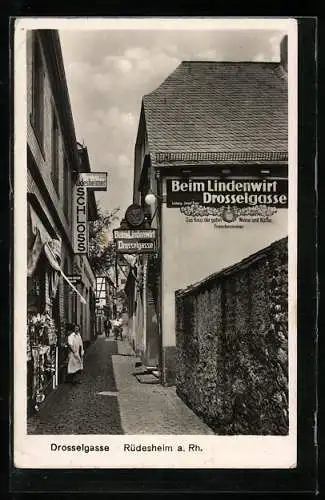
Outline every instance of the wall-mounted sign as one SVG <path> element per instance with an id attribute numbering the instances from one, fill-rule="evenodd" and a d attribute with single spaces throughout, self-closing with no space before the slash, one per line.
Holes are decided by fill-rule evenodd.
<path id="1" fill-rule="evenodd" d="M 120 239 L 115 240 L 116 246 L 116 253 L 128 254 L 151 253 L 156 252 L 156 244 L 155 240 L 138 240 Z"/>
<path id="2" fill-rule="evenodd" d="M 167 207 L 184 207 L 196 204 L 205 207 L 215 207 L 215 208 L 228 206 L 238 208 L 261 206 L 280 208 L 288 208 L 288 180 L 286 179 L 240 179 L 209 179 L 197 178 L 195 179 L 167 179 Z"/>
<path id="3" fill-rule="evenodd" d="M 85 186 L 81 186 L 75 185 L 73 191 L 73 247 L 74 253 L 79 254 L 87 254 L 88 250 L 88 212 L 87 189 Z"/>
<path id="4" fill-rule="evenodd" d="M 113 235 L 114 239 L 133 240 L 141 239 L 142 240 L 155 240 L 156 238 L 156 229 L 128 229 L 130 230 L 124 229 L 116 229 L 114 230 L 113 231 Z"/>
<path id="5" fill-rule="evenodd" d="M 136 204 L 131 204 L 127 209 L 125 215 L 125 219 L 128 224 L 133 227 L 137 227 L 141 225 L 144 221 L 145 215 L 143 210 L 141 206 Z"/>
<path id="6" fill-rule="evenodd" d="M 77 184 L 79 186 L 83 186 L 89 189 L 95 190 L 98 191 L 106 191 L 107 189 L 107 172 L 89 172 L 85 173 L 80 173 L 78 177 Z"/>
<path id="7" fill-rule="evenodd" d="M 67 277 L 73 285 L 79 285 L 77 284 L 81 283 L 82 278 L 80 274 L 76 275 L 67 275 Z"/>

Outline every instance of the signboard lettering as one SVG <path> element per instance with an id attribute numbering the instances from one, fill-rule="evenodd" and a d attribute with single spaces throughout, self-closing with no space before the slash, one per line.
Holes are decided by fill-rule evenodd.
<path id="1" fill-rule="evenodd" d="M 107 189 L 107 172 L 89 172 L 85 173 L 80 173 L 78 178 L 77 185 L 79 186 L 83 186 L 89 189 L 92 189 L 98 191 L 106 191 Z"/>
<path id="2" fill-rule="evenodd" d="M 73 193 L 73 246 L 75 254 L 86 254 L 88 251 L 88 216 L 87 187 L 75 185 Z"/>
<path id="3" fill-rule="evenodd" d="M 261 179 L 226 179 L 226 180 L 216 179 L 197 179 L 181 180 L 179 179 L 167 180 L 167 207 L 183 207 L 196 203 L 201 206 L 210 207 L 232 206 L 237 208 L 258 206 L 263 205 L 278 208 L 288 208 L 288 180 L 284 179 L 277 180 Z"/>
<path id="4" fill-rule="evenodd" d="M 129 229 L 131 230 L 123 229 L 115 229 L 117 230 L 113 230 L 114 236 L 115 239 L 132 240 L 142 239 L 149 240 L 155 240 L 156 238 L 156 230 L 154 229 Z"/>
<path id="5" fill-rule="evenodd" d="M 77 285 L 77 284 L 81 283 L 81 275 L 67 275 L 67 277 L 73 285 Z"/>
<path id="6" fill-rule="evenodd" d="M 132 241 L 119 239 L 120 240 L 116 240 L 116 253 L 129 253 L 133 254 L 138 253 L 151 253 L 156 251 L 156 245 L 154 240 L 148 241 L 140 240 L 136 240 Z"/>
<path id="7" fill-rule="evenodd" d="M 156 251 L 156 229 L 114 229 L 113 232 L 114 238 L 116 245 L 116 252 L 124 254 L 131 253 L 129 254 L 142 253 L 151 253 Z"/>

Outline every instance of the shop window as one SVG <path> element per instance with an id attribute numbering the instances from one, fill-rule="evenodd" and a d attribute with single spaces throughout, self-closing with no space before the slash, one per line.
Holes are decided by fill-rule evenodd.
<path id="1" fill-rule="evenodd" d="M 32 41 L 33 43 L 32 84 L 32 114 L 31 119 L 35 134 L 43 153 L 44 131 L 44 79 L 45 77 L 43 64 L 40 44 L 35 34 Z"/>
<path id="2" fill-rule="evenodd" d="M 51 138 L 52 150 L 51 173 L 51 177 L 56 191 L 59 196 L 59 132 L 58 123 L 54 107 L 52 107 L 52 131 Z"/>

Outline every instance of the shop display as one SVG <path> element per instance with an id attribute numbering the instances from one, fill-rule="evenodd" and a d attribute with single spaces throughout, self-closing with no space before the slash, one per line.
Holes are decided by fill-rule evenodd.
<path id="1" fill-rule="evenodd" d="M 39 406 L 44 400 L 46 396 L 45 391 L 53 379 L 56 369 L 56 356 L 57 332 L 53 318 L 47 313 L 30 316 L 27 329 L 27 360 L 32 361 L 33 377 L 32 397 L 34 409 L 38 412 Z"/>

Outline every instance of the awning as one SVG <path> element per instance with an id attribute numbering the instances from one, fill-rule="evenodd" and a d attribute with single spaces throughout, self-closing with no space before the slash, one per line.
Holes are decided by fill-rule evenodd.
<path id="1" fill-rule="evenodd" d="M 37 214 L 33 207 L 29 204 L 28 205 L 30 221 L 30 229 L 33 235 L 35 235 L 39 232 L 42 242 L 45 243 L 51 240 L 52 238 L 39 216 Z"/>
<path id="2" fill-rule="evenodd" d="M 72 283 L 69 279 L 65 274 L 59 265 L 54 254 L 54 252 L 50 245 L 47 242 L 44 246 L 44 249 L 50 263 L 55 270 L 59 272 L 65 281 L 67 282 L 74 292 L 78 294 L 82 303 L 86 304 L 87 302 L 86 300 Z"/>
<path id="3" fill-rule="evenodd" d="M 53 268 L 55 270 L 59 272 L 60 272 L 61 268 L 56 256 L 55 255 L 52 249 L 51 250 L 50 242 L 46 242 L 44 245 L 44 251 L 49 263 Z"/>
<path id="4" fill-rule="evenodd" d="M 60 274 L 73 290 L 73 291 L 79 295 L 81 302 L 85 304 L 87 303 L 85 299 L 75 287 L 65 274 L 61 268 L 61 238 L 52 238 L 42 222 L 30 204 L 29 206 L 29 220 L 30 226 L 29 231 L 32 233 L 29 235 L 30 239 L 34 238 L 33 247 L 29 250 L 28 263 L 28 276 L 32 276 L 37 264 L 40 254 L 43 249 L 49 263 L 54 270 L 55 271 Z M 57 284 L 55 278 L 52 285 L 53 291 L 55 291 Z"/>
<path id="5" fill-rule="evenodd" d="M 44 247 L 46 243 L 52 240 L 51 236 L 45 227 L 43 223 L 33 208 L 29 203 L 28 205 L 28 233 L 27 266 L 27 273 L 28 277 L 32 276 L 36 268 L 39 258 Z"/>
<path id="6" fill-rule="evenodd" d="M 82 303 L 85 304 L 88 302 L 86 300 L 75 287 L 69 279 L 64 273 L 61 268 L 60 271 L 62 276 L 69 285 L 79 296 Z"/>

